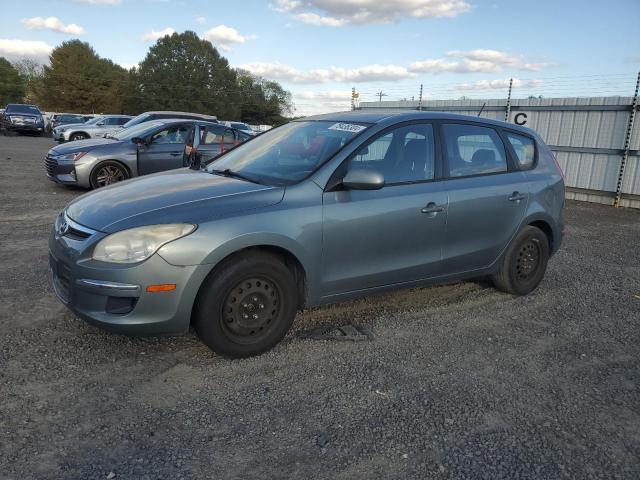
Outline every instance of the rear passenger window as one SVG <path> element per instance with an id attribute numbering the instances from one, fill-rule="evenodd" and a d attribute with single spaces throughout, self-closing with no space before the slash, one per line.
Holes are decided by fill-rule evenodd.
<path id="1" fill-rule="evenodd" d="M 511 133 L 506 133 L 508 139 L 516 154 L 518 166 L 523 170 L 531 168 L 534 162 L 535 154 L 535 145 L 533 139 L 528 137 Z"/>
<path id="2" fill-rule="evenodd" d="M 201 136 L 200 143 L 206 145 L 214 144 L 222 141 L 225 143 L 235 143 L 235 138 L 232 130 L 221 128 L 211 127 L 207 127 L 206 131 L 201 128 Z"/>
<path id="3" fill-rule="evenodd" d="M 503 172 L 507 171 L 505 148 L 497 132 L 492 128 L 460 124 L 444 124 L 443 129 L 450 177 L 460 177 Z"/>

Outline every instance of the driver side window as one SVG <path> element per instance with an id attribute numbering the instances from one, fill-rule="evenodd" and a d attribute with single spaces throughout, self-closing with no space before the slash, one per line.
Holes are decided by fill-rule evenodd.
<path id="1" fill-rule="evenodd" d="M 374 169 L 384 176 L 386 184 L 417 182 L 434 179 L 434 170 L 435 148 L 433 129 L 432 124 L 412 124 L 396 128 L 383 134 L 367 145 L 363 146 L 350 161 L 350 167 L 360 167 Z"/>
<path id="2" fill-rule="evenodd" d="M 153 135 L 151 139 L 151 144 L 183 144 L 187 143 L 192 127 L 185 125 L 178 125 L 163 129 Z"/>

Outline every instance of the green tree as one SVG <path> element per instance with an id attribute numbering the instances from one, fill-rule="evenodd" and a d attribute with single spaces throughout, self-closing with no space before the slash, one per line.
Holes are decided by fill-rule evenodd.
<path id="1" fill-rule="evenodd" d="M 25 86 L 23 78 L 21 77 L 19 73 L 7 59 L 0 57 L 0 106 L 4 107 L 8 103 L 22 102 L 25 92 Z"/>
<path id="2" fill-rule="evenodd" d="M 32 59 L 24 58 L 13 62 L 13 66 L 19 73 L 25 86 L 25 90 L 24 103 L 39 104 L 42 93 L 43 79 L 44 69 L 42 64 Z"/>
<path id="3" fill-rule="evenodd" d="M 244 70 L 238 69 L 238 86 L 242 100 L 240 107 L 240 119 L 245 122 L 257 124 L 263 124 L 276 125 L 286 122 L 286 116 L 291 115 L 292 109 L 291 94 L 282 87 L 279 83 L 256 76 Z"/>
<path id="4" fill-rule="evenodd" d="M 44 67 L 43 83 L 41 101 L 42 107 L 48 110 L 84 113 L 125 113 L 127 109 L 124 100 L 127 95 L 129 73 L 123 68 L 115 64 L 110 60 L 99 57 L 90 45 L 77 40 L 64 42 L 58 47 L 54 49 L 50 57 L 50 65 Z"/>
<path id="5" fill-rule="evenodd" d="M 161 38 L 152 46 L 134 74 L 136 81 L 136 91 L 140 99 L 141 107 L 147 110 L 170 110 L 189 111 L 215 115 L 221 118 L 236 118 L 239 114 L 239 98 L 235 71 L 229 67 L 228 61 L 220 55 L 210 42 L 199 38 L 194 32 L 186 31 Z"/>

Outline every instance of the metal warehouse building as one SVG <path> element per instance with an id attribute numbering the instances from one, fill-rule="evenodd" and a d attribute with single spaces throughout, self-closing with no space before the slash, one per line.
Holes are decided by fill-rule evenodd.
<path id="1" fill-rule="evenodd" d="M 638 109 L 637 97 L 612 97 L 515 99 L 506 103 L 505 99 L 471 100 L 392 101 L 372 102 L 361 102 L 358 108 L 417 109 L 448 112 L 476 117 L 482 108 L 481 116 L 524 125 L 537 131 L 554 152 L 566 176 L 567 198 L 602 203 L 627 207 L 640 208 L 640 122 L 633 119 Z"/>

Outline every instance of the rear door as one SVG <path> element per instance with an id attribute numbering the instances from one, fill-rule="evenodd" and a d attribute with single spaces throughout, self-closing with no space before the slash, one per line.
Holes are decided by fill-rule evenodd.
<path id="1" fill-rule="evenodd" d="M 173 124 L 161 128 L 151 135 L 149 143 L 138 147 L 138 172 L 142 175 L 179 168 L 183 167 L 183 159 L 185 148 L 195 126 L 189 122 L 183 124 Z"/>
<path id="2" fill-rule="evenodd" d="M 200 126 L 200 138 L 199 145 L 197 149 L 201 162 L 205 163 L 216 157 L 220 154 L 234 147 L 237 143 L 237 139 L 234 130 L 222 125 L 215 124 L 215 125 Z"/>
<path id="3" fill-rule="evenodd" d="M 526 211 L 529 193 L 529 187 L 525 175 L 517 169 L 497 130 L 485 124 L 457 122 L 442 122 L 441 129 L 445 158 L 445 183 L 449 198 L 446 238 L 444 245 L 443 256 L 447 273 L 459 273 L 487 267 L 494 262 L 518 230 Z"/>

